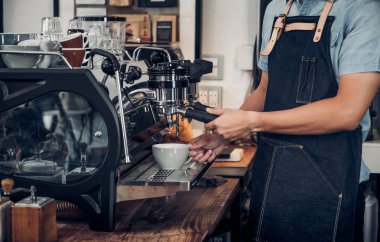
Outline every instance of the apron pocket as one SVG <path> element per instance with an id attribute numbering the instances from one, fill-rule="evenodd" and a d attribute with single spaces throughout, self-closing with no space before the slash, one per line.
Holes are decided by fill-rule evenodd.
<path id="1" fill-rule="evenodd" d="M 296 103 L 303 104 L 310 103 L 312 100 L 314 85 L 316 66 L 316 58 L 314 57 L 310 58 L 302 56 L 300 68 L 298 81 L 297 94 Z"/>
<path id="2" fill-rule="evenodd" d="M 272 166 L 266 186 L 266 192 L 264 195 L 259 217 L 256 240 L 259 241 L 335 241 L 341 205 L 342 197 L 335 187 L 328 179 L 316 161 L 312 159 L 302 146 L 281 143 L 279 146 L 275 146 L 274 150 L 274 154 L 266 154 L 271 157 Z"/>

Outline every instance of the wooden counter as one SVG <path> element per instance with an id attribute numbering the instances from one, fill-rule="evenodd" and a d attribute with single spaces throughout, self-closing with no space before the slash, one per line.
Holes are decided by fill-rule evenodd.
<path id="1" fill-rule="evenodd" d="M 68 220 L 58 219 L 58 241 L 157 241 L 173 241 L 177 242 L 188 241 L 194 242 L 207 240 L 213 232 L 220 221 L 228 210 L 232 209 L 231 216 L 234 225 L 240 225 L 240 204 L 239 183 L 239 179 L 227 179 L 226 183 L 218 187 L 196 187 L 188 192 L 181 192 L 174 196 L 131 201 L 120 203 L 118 207 L 118 214 L 113 232 L 99 232 L 91 231 L 85 221 L 81 220 Z M 240 237 L 239 226 L 235 226 L 232 231 L 233 241 L 238 241 Z"/>
<path id="2" fill-rule="evenodd" d="M 241 160 L 236 162 L 235 161 L 233 162 L 222 161 L 218 162 L 218 161 L 213 163 L 212 166 L 214 168 L 248 168 L 251 166 L 253 157 L 254 157 L 256 151 L 256 147 L 250 146 L 229 146 L 229 148 L 238 148 L 243 149 L 244 153 L 244 154 Z"/>
<path id="3" fill-rule="evenodd" d="M 246 187 L 251 179 L 251 172 L 253 164 L 253 159 L 256 152 L 256 147 L 246 145 L 244 146 L 239 146 L 229 146 L 229 148 L 239 148 L 243 149 L 244 153 L 243 158 L 239 161 L 235 162 L 217 161 L 214 162 L 208 172 L 209 175 L 216 175 L 231 178 L 239 178 L 241 187 Z"/>

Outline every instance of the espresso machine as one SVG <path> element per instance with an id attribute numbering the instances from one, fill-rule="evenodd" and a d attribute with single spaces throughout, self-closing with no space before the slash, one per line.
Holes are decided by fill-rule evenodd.
<path id="1" fill-rule="evenodd" d="M 60 67 L 44 69 L 22 68 L 0 68 L 0 179 L 9 178 L 14 180 L 14 191 L 11 196 L 33 185 L 37 188 L 38 196 L 51 197 L 74 205 L 87 215 L 91 230 L 110 231 L 114 229 L 115 207 L 118 202 L 134 199 L 172 195 L 179 191 L 186 191 L 192 188 L 207 170 L 209 164 L 200 164 L 196 161 L 187 163 L 179 169 L 171 170 L 162 170 L 154 160 L 151 149 L 152 145 L 163 141 L 172 128 L 176 128 L 176 136 L 180 136 L 179 121 L 184 118 L 208 122 L 216 117 L 205 112 L 206 107 L 197 102 L 197 87 L 202 75 L 212 71 L 212 63 L 202 60 L 188 61 L 171 59 L 164 50 L 156 49 L 157 53 L 152 55 L 153 65 L 147 65 L 147 72 L 143 71 L 129 61 L 120 61 L 112 53 L 99 49 L 93 49 L 90 54 L 91 58 L 102 57 L 101 67 L 105 77 L 99 81 L 88 68 L 73 69 Z M 110 97 L 104 83 L 113 80 L 118 93 L 116 97 Z M 137 48 L 131 57 L 137 59 L 141 49 Z M 147 77 L 147 81 L 139 81 L 143 76 Z"/>

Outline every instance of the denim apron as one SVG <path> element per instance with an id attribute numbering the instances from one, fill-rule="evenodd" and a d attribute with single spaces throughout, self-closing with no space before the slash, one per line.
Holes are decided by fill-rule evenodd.
<path id="1" fill-rule="evenodd" d="M 359 126 L 356 130 L 319 135 L 286 135 L 270 133 L 261 133 L 253 167 L 253 181 L 251 211 L 254 227 L 252 237 L 254 241 L 286 242 L 305 241 L 340 241 L 348 242 L 353 240 L 355 205 L 356 196 L 359 179 L 361 156 L 361 130 Z M 274 30 L 283 21 L 282 27 L 272 39 L 276 42 L 269 52 L 269 78 L 266 98 L 264 108 L 265 112 L 292 109 L 316 101 L 336 96 L 338 88 L 332 66 L 330 51 L 330 32 L 334 17 L 328 15 L 329 9 L 325 17 L 304 16 L 288 17 L 284 14 L 275 19 Z"/>

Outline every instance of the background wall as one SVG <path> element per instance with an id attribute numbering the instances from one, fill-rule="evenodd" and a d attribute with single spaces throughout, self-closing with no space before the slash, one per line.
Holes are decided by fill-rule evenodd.
<path id="1" fill-rule="evenodd" d="M 253 46 L 256 34 L 258 0 L 241 0 L 237 1 L 223 0 L 203 0 L 203 13 L 202 54 L 214 54 L 223 55 L 224 59 L 224 74 L 222 80 L 214 81 L 203 81 L 201 85 L 209 86 L 211 85 L 222 86 L 222 106 L 230 108 L 238 108 L 242 103 L 245 98 L 251 82 L 251 72 L 241 69 L 238 64 L 239 60 L 245 60 L 252 61 L 253 51 Z M 252 63 L 245 63 L 249 66 L 252 66 Z"/>
<path id="2" fill-rule="evenodd" d="M 3 12 L 4 24 L 4 32 L 32 33 L 36 32 L 40 32 L 41 18 L 47 16 L 53 16 L 53 0 L 3 0 L 3 4 L 4 8 Z"/>
<path id="3" fill-rule="evenodd" d="M 256 36 L 257 16 L 257 11 L 258 0 L 241 0 L 237 1 L 223 0 L 203 0 L 202 31 L 202 54 L 208 55 L 212 55 L 216 54 L 224 57 L 223 79 L 215 81 L 203 80 L 201 86 L 222 86 L 222 107 L 236 108 L 240 106 L 246 96 L 251 84 L 251 72 L 243 69 L 238 63 L 243 61 L 247 67 L 253 65 L 249 63 L 252 59 L 253 44 Z M 53 16 L 53 1 L 49 0 L 4 0 L 4 32 L 39 32 L 40 28 L 41 16 Z M 195 27 L 194 18 L 195 0 L 180 0 L 180 45 L 186 59 L 194 59 L 194 33 Z M 69 19 L 74 16 L 74 0 L 60 0 L 60 14 L 63 31 L 66 32 Z"/>

